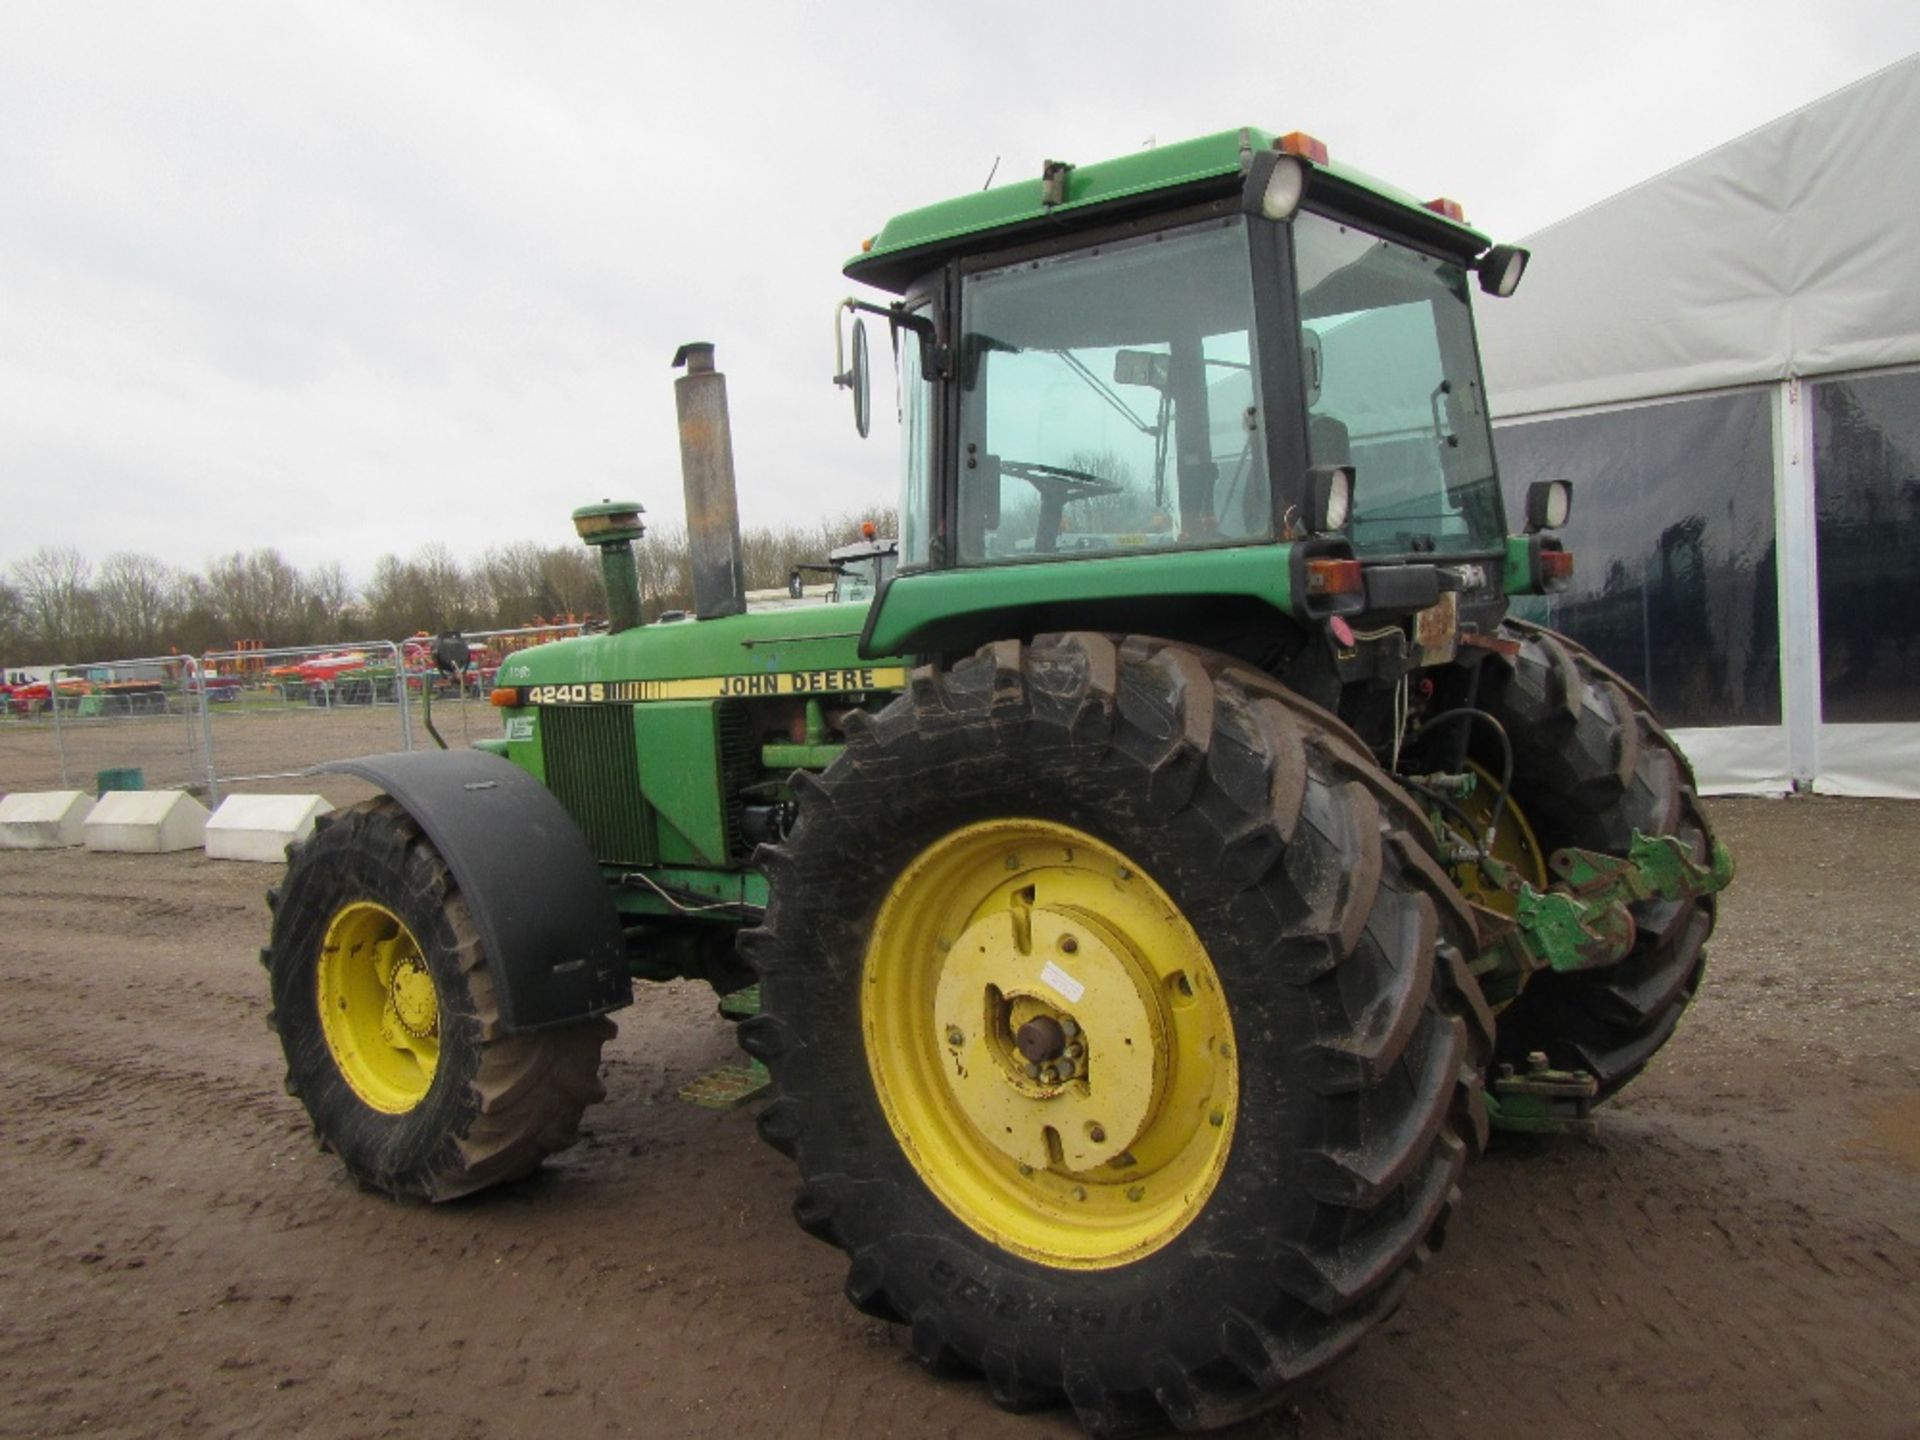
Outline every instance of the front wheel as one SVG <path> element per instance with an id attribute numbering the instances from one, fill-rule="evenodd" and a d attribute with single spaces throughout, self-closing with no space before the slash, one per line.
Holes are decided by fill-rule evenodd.
<path id="1" fill-rule="evenodd" d="M 864 1310 L 910 1325 L 913 1352 L 930 1366 L 983 1371 L 996 1401 L 1013 1409 L 1067 1399 L 1096 1433 L 1216 1426 L 1255 1412 L 1344 1353 L 1393 1306 L 1443 1231 L 1464 1163 L 1485 1139 L 1481 1081 L 1491 1024 L 1467 971 L 1473 930 L 1398 793 L 1337 721 L 1227 659 L 1159 642 L 1078 635 L 996 645 L 945 672 L 927 668 L 803 795 L 792 835 L 760 856 L 772 889 L 765 923 L 742 947 L 761 975 L 762 1012 L 741 1035 L 775 1077 L 761 1132 L 801 1165 L 800 1223 L 849 1254 L 848 1296 Z"/>
<path id="2" fill-rule="evenodd" d="M 270 946 L 261 953 L 272 984 L 272 1015 L 287 1061 L 287 1088 L 308 1110 L 317 1138 L 361 1184 L 401 1197 L 442 1201 L 518 1177 L 575 1141 L 583 1108 L 603 1097 L 597 1062 L 613 1023 L 599 1018 L 529 1034 L 505 1034 L 479 936 L 465 900 L 436 848 L 397 802 L 383 798 L 349 810 L 292 851 L 284 884 L 268 895 L 274 916 Z"/>

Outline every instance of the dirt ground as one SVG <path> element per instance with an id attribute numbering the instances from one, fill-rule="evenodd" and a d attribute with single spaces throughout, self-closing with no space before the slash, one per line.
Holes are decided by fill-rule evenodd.
<path id="1" fill-rule="evenodd" d="M 750 1111 L 704 1112 L 674 1100 L 678 1086 L 735 1054 L 708 995 L 691 987 L 647 991 L 607 1053 L 608 1102 L 589 1113 L 587 1139 L 535 1178 L 491 1195 L 430 1210 L 361 1193 L 312 1144 L 265 1023 L 263 890 L 278 870 L 203 858 L 0 852 L 0 1435 L 400 1436 L 1063 1436 L 1077 1433 L 1067 1414 L 1002 1415 L 977 1383 L 933 1380 L 912 1363 L 898 1334 L 843 1302 L 841 1258 L 793 1226 L 790 1165 L 755 1138 Z M 1740 861 L 1702 997 L 1671 1047 L 1608 1113 L 1601 1139 L 1503 1148 L 1472 1172 L 1451 1238 L 1399 1314 L 1330 1377 L 1240 1434 L 1289 1437 L 1916 1436 L 1920 1424 L 1920 804 L 1799 799 L 1715 803 L 1713 813 Z"/>

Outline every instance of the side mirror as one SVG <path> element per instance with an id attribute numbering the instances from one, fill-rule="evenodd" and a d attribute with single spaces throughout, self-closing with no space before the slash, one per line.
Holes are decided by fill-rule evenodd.
<path id="1" fill-rule="evenodd" d="M 852 365 L 847 365 L 847 354 L 841 330 L 841 311 L 851 311 L 854 301 L 844 300 L 833 308 L 833 383 L 843 390 L 852 390 L 852 427 L 860 433 L 860 440 L 864 440 L 874 421 L 874 395 L 870 373 L 866 364 L 866 322 L 856 315 L 852 319 Z"/>
<path id="2" fill-rule="evenodd" d="M 804 598 L 803 576 L 798 568 L 790 571 L 787 587 L 787 591 L 790 598 L 798 600 Z"/>
<path id="3" fill-rule="evenodd" d="M 862 319 L 857 316 L 853 320 L 850 365 L 845 365 L 839 312 L 851 308 L 851 302 L 843 302 L 836 310 L 836 373 L 833 378 L 835 385 L 852 390 L 856 429 L 861 438 L 867 438 L 870 431 L 870 377 L 866 328 Z"/>
<path id="4" fill-rule="evenodd" d="M 1170 387 L 1171 355 L 1154 352 L 1123 349 L 1116 351 L 1113 376 L 1114 383 L 1150 387 L 1165 393 Z"/>

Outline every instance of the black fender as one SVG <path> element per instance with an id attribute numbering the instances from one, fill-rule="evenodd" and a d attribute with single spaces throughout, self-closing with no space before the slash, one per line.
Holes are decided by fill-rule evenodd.
<path id="1" fill-rule="evenodd" d="M 507 1031 L 530 1031 L 574 1022 L 632 1004 L 633 994 L 621 924 L 594 856 L 575 822 L 549 790 L 525 771 L 502 758 L 472 749 L 392 753 L 330 762 L 314 770 L 350 774 L 376 785 L 404 807 L 438 849 L 477 924 Z"/>

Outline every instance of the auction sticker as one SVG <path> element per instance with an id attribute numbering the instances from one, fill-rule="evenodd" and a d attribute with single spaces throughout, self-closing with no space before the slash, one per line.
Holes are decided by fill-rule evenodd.
<path id="1" fill-rule="evenodd" d="M 1085 992 L 1085 986 L 1053 962 L 1048 961 L 1041 972 L 1041 980 L 1070 1003 L 1079 1003 Z"/>

